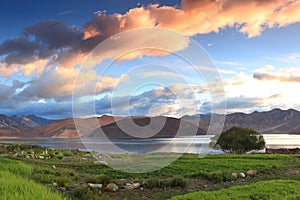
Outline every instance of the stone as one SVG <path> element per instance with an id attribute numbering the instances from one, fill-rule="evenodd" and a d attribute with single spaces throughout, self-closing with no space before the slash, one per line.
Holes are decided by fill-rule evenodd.
<path id="1" fill-rule="evenodd" d="M 76 189 L 76 186 L 74 185 L 68 185 L 67 188 L 69 191 L 72 191 Z"/>
<path id="2" fill-rule="evenodd" d="M 102 189 L 102 184 L 92 183 L 88 183 L 88 185 L 87 183 L 88 187 L 93 188 Z"/>
<path id="3" fill-rule="evenodd" d="M 117 185 L 113 183 L 109 183 L 105 188 L 106 191 L 115 192 L 118 190 L 118 186 Z"/>
<path id="4" fill-rule="evenodd" d="M 138 188 L 142 185 L 139 183 L 125 183 L 124 189 L 127 190 L 133 190 Z"/>
<path id="5" fill-rule="evenodd" d="M 241 178 L 245 178 L 246 177 L 245 173 L 241 172 L 240 174 L 239 172 L 239 177 Z"/>
<path id="6" fill-rule="evenodd" d="M 59 187 L 59 191 L 64 192 L 66 191 L 66 188 L 64 187 Z"/>
<path id="7" fill-rule="evenodd" d="M 133 183 L 132 186 L 133 184 L 134 188 L 139 188 L 140 187 L 140 183 Z"/>
<path id="8" fill-rule="evenodd" d="M 109 164 L 107 162 L 98 160 L 93 162 L 95 163 L 94 164 L 104 165 L 107 166 Z"/>
<path id="9" fill-rule="evenodd" d="M 56 184 L 58 183 L 54 182 L 51 184 L 56 187 L 58 185 Z"/>
<path id="10" fill-rule="evenodd" d="M 52 169 L 56 169 L 56 166 L 54 165 L 52 165 Z"/>
<path id="11" fill-rule="evenodd" d="M 246 172 L 247 175 L 252 177 L 256 175 L 257 173 L 258 172 L 254 170 L 250 170 Z"/>
<path id="12" fill-rule="evenodd" d="M 233 178 L 238 178 L 239 176 L 239 174 L 237 173 L 233 173 L 231 174 Z"/>

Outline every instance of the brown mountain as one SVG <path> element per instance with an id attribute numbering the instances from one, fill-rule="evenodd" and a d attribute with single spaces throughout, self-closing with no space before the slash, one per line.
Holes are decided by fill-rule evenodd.
<path id="1" fill-rule="evenodd" d="M 249 114 L 241 113 L 234 113 L 226 115 L 226 117 L 223 130 L 227 130 L 234 126 L 238 126 L 243 127 L 250 128 L 265 134 L 269 134 L 274 133 L 272 134 L 295 133 L 300 133 L 300 112 L 296 110 L 290 109 L 288 110 L 275 109 L 265 112 L 254 112 Z M 207 130 L 210 122 L 211 117 L 212 116 L 209 115 L 200 117 L 200 121 L 199 124 L 202 129 Z M 193 116 L 189 117 L 185 117 L 185 120 L 195 124 L 196 118 L 198 116 Z"/>
<path id="2" fill-rule="evenodd" d="M 155 136 L 152 134 L 157 127 L 149 125 L 151 119 L 147 117 L 116 117 L 105 115 L 97 118 L 99 125 L 92 125 L 90 120 L 95 120 L 91 118 L 83 119 L 76 119 L 80 121 L 80 130 L 85 134 L 80 136 L 93 137 L 97 137 L 102 136 L 99 131 L 101 125 L 101 129 L 108 138 L 133 138 L 125 132 L 134 132 L 137 128 L 131 125 L 131 120 L 133 120 L 137 126 L 147 128 L 140 132 L 138 136 L 150 137 L 174 137 L 177 133 L 180 126 L 182 129 L 181 136 L 185 136 L 192 135 L 196 132 L 198 135 L 205 134 L 209 125 L 211 117 L 210 115 L 198 116 L 186 116 L 181 119 L 166 117 L 156 117 L 151 120 L 159 120 L 165 123 Z M 241 113 L 234 113 L 227 115 L 224 126 L 224 131 L 234 126 L 240 126 L 254 129 L 262 133 L 276 133 L 280 134 L 285 133 L 300 134 L 300 112 L 292 109 L 286 110 L 275 109 L 267 112 L 254 112 L 249 114 Z M 13 119 L 4 115 L 0 115 L 0 137 L 38 137 L 71 138 L 77 138 L 78 136 L 77 130 L 73 118 L 58 120 L 46 125 L 31 127 L 33 126 L 22 126 Z M 119 126 L 120 123 L 128 131 L 123 131 Z M 196 120 L 199 120 L 200 116 L 199 129 Z"/>
<path id="3" fill-rule="evenodd" d="M 109 138 L 131 138 L 135 137 L 126 133 L 129 133 L 138 132 L 134 135 L 137 137 L 151 138 L 152 137 L 158 138 L 159 137 L 173 137 L 177 134 L 177 136 L 192 136 L 196 135 L 203 135 L 207 133 L 202 129 L 189 122 L 179 119 L 169 117 L 165 117 L 161 116 L 162 117 L 131 117 L 133 118 L 128 117 L 118 121 L 118 124 L 114 122 L 101 127 L 102 132 L 99 132 L 99 129 L 96 130 L 87 137 L 103 137 L 103 133 Z M 163 122 L 162 127 L 157 132 L 156 127 L 158 123 L 150 124 L 151 120 L 157 120 Z M 133 121 L 138 127 L 143 127 L 141 132 L 136 131 L 136 127 L 131 125 Z M 125 128 L 120 128 L 119 123 L 123 127 Z M 127 130 L 125 133 L 124 129 Z"/>

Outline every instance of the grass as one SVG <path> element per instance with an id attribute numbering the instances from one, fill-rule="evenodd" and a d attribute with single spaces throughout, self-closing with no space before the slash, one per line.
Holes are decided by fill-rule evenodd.
<path id="1" fill-rule="evenodd" d="M 73 162 L 54 160 L 46 160 L 28 159 L 22 160 L 38 169 L 52 170 L 50 166 L 55 165 L 59 168 L 63 168 L 76 171 L 77 173 L 84 174 L 88 174 L 95 176 L 102 174 L 108 175 L 114 179 L 131 178 L 136 178 L 147 179 L 152 177 L 161 178 L 168 178 L 178 174 L 182 175 L 185 178 L 198 178 L 196 177 L 211 178 L 215 177 L 219 180 L 218 173 L 225 177 L 233 172 L 244 172 L 248 170 L 267 170 L 280 169 L 300 165 L 297 156 L 285 155 L 258 154 L 260 155 L 251 154 L 249 155 L 209 155 L 204 158 L 199 158 L 198 155 L 184 155 L 170 165 L 157 171 L 142 174 L 134 173 L 128 173 L 116 170 L 106 166 L 95 164 L 91 162 Z M 163 155 L 155 155 L 161 159 L 162 159 Z"/>
<path id="2" fill-rule="evenodd" d="M 56 192 L 50 191 L 50 189 L 42 185 L 40 185 L 31 180 L 29 180 L 20 176 L 7 171 L 0 171 L 0 194 L 1 200 L 17 200 L 15 199 L 22 200 L 36 199 L 43 200 L 62 200 L 66 199 L 60 194 Z"/>
<path id="3" fill-rule="evenodd" d="M 16 174 L 24 176 L 30 176 L 32 172 L 33 168 L 32 167 L 25 164 L 19 161 L 14 161 L 9 159 L 1 158 L 0 159 L 0 171 L 8 171 L 14 173 L 12 174 Z"/>
<path id="4" fill-rule="evenodd" d="M 172 200 L 219 200 L 219 199 L 226 200 L 295 200 L 300 199 L 300 181 L 282 180 L 274 180 L 272 181 L 264 181 L 248 185 L 242 186 L 234 186 L 227 189 L 223 189 L 216 191 L 204 191 L 186 194 L 187 195 L 177 196 L 170 199 Z"/>
<path id="5" fill-rule="evenodd" d="M 46 200 L 50 199 L 53 200 L 64 200 L 68 199 L 56 192 L 51 191 L 50 189 L 45 186 L 38 184 L 32 180 L 29 179 L 32 173 L 32 167 L 20 162 L 1 158 L 0 161 L 0 194 L 1 200 L 16 200 L 14 199 L 23 200 L 35 199 Z"/>
<path id="6" fill-rule="evenodd" d="M 30 184 L 35 184 L 39 186 L 49 185 L 44 187 L 43 191 L 53 193 L 47 188 L 51 185 L 57 185 L 50 188 L 54 190 L 58 190 L 60 186 L 67 187 L 74 184 L 77 188 L 73 191 L 68 191 L 58 194 L 73 199 L 125 199 L 150 199 L 155 200 L 168 199 L 174 196 L 181 195 L 202 190 L 217 190 L 231 186 L 242 185 L 257 184 L 261 181 L 274 180 L 288 180 L 300 181 L 300 155 L 248 154 L 250 155 L 209 155 L 202 159 L 198 155 L 188 154 L 183 155 L 167 167 L 148 173 L 127 173 L 102 165 L 95 164 L 93 158 L 94 153 L 65 150 L 49 149 L 48 154 L 54 155 L 44 159 L 28 158 L 24 155 L 15 157 L 6 149 L 0 149 L 5 153 L 10 154 L 9 159 L 4 159 L 0 158 L 0 171 L 8 172 L 17 177 L 27 181 L 31 179 Z M 173 158 L 174 154 L 151 154 L 147 155 L 110 155 L 111 157 L 128 161 L 133 161 L 128 167 L 132 169 L 144 167 L 148 169 L 152 168 L 157 162 L 161 163 L 165 162 L 166 158 Z M 123 190 L 113 193 L 103 190 L 99 196 L 99 190 L 89 188 L 85 183 L 95 183 L 102 183 L 104 188 L 110 182 L 115 182 L 121 189 L 125 183 L 132 182 L 137 182 L 142 184 L 143 190 L 136 189 L 131 191 Z M 231 173 L 236 172 L 245 172 L 249 170 L 255 170 L 258 172 L 256 176 L 252 177 L 233 179 Z M 31 146 L 29 150 L 25 148 L 24 151 L 32 153 Z M 13 148 L 22 149 L 24 146 L 16 146 Z M 235 190 L 244 191 L 243 187 L 239 188 Z M 38 148 L 40 152 L 46 151 Z M 290 184 L 285 186 L 290 188 Z M 251 199 L 256 199 L 252 195 Z M 123 164 L 128 164 L 128 162 L 122 163 Z M 52 195 L 59 195 L 55 193 Z"/>

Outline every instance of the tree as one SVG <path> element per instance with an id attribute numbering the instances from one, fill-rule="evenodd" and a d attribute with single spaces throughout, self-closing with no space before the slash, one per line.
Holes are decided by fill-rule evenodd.
<path id="1" fill-rule="evenodd" d="M 234 127 L 222 133 L 218 136 L 220 137 L 216 136 L 212 138 L 211 146 L 212 146 L 216 149 L 220 149 L 227 153 L 236 154 L 240 154 L 248 152 L 252 150 L 260 150 L 264 148 L 265 148 L 265 141 L 262 135 L 254 130 L 246 128 L 238 127 Z"/>

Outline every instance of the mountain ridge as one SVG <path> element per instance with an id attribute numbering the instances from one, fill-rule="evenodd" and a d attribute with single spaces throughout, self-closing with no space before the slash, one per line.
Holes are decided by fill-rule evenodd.
<path id="1" fill-rule="evenodd" d="M 24 137 L 59 138 L 78 138 L 79 136 L 77 130 L 80 129 L 80 133 L 85 133 L 79 137 L 87 136 L 93 137 L 97 136 L 97 129 L 101 128 L 105 133 L 107 137 L 116 138 L 133 138 L 119 128 L 117 122 L 126 122 L 125 126 L 129 130 L 133 128 L 125 121 L 132 119 L 138 126 L 148 126 L 149 120 L 153 119 L 166 120 L 166 124 L 162 128 L 154 137 L 173 137 L 175 136 L 180 125 L 183 127 L 183 135 L 188 136 L 190 130 L 196 130 L 197 134 L 200 135 L 206 134 L 209 126 L 212 114 L 208 114 L 196 116 L 184 116 L 180 118 L 165 117 L 163 116 L 151 118 L 153 117 L 139 116 L 124 117 L 108 115 L 101 115 L 100 117 L 96 117 L 98 124 L 92 126 L 91 120 L 95 120 L 95 118 L 87 118 L 75 119 L 80 122 L 78 127 L 75 126 L 74 118 L 69 118 L 51 121 L 43 118 L 31 115 L 26 116 L 30 119 L 28 123 L 21 121 L 24 117 L 15 116 L 9 117 L 0 113 L 0 137 L 15 137 L 20 138 Z M 276 133 L 281 134 L 300 134 L 300 111 L 293 109 L 284 110 L 278 109 L 274 109 L 269 111 L 246 113 L 231 113 L 226 116 L 223 130 L 227 130 L 234 126 L 239 126 L 249 128 L 251 128 L 264 134 Z M 142 133 L 147 135 L 149 135 L 154 126 L 149 133 Z"/>

